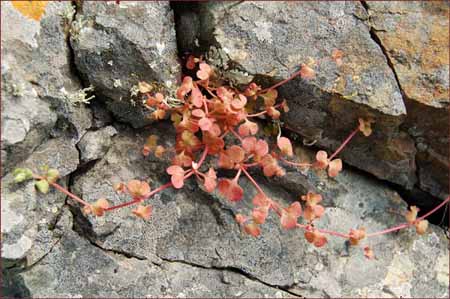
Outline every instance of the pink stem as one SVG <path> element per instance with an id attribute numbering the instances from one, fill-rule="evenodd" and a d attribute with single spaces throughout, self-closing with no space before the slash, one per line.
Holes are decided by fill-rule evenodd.
<path id="1" fill-rule="evenodd" d="M 231 130 L 231 127 L 229 131 L 237 138 L 242 142 L 243 140 L 241 136 L 232 129 Z"/>
<path id="2" fill-rule="evenodd" d="M 359 127 L 358 127 L 353 131 L 351 133 L 344 141 L 340 146 L 329 158 L 330 162 L 339 152 L 341 152 L 343 149 L 350 141 L 354 136 L 355 134 L 359 132 Z"/>
<path id="3" fill-rule="evenodd" d="M 70 192 L 66 189 L 58 184 L 53 182 L 47 182 L 56 189 L 70 197 L 76 201 L 80 203 L 85 206 L 87 206 L 90 204 L 88 203 L 82 199 Z M 42 180 L 46 180 L 46 178 L 41 176 L 35 175 L 32 176 L 36 179 Z"/>
<path id="4" fill-rule="evenodd" d="M 114 206 L 105 209 L 105 211 L 109 211 L 114 210 L 120 208 L 138 203 L 142 201 L 151 197 L 157 193 L 166 189 L 173 186 L 171 182 L 165 184 L 150 192 L 147 198 L 143 199 L 139 198 L 140 199 L 135 199 L 131 201 Z M 184 179 L 186 179 L 193 175 L 195 173 L 193 171 L 189 171 L 184 177 Z"/>
<path id="5" fill-rule="evenodd" d="M 284 84 L 293 79 L 299 75 L 300 75 L 301 71 L 300 69 L 299 71 L 295 72 L 292 76 L 286 79 L 281 81 L 274 85 L 268 88 L 262 90 L 257 93 L 259 94 L 264 93 L 268 91 L 276 88 Z"/>
<path id="6" fill-rule="evenodd" d="M 419 222 L 432 214 L 438 210 L 450 201 L 450 196 L 444 200 L 444 201 L 434 208 L 422 216 L 416 219 L 416 221 L 412 223 L 404 223 L 397 226 L 380 231 L 365 235 L 367 236 L 365 237 L 372 237 L 388 233 L 402 229 L 413 225 L 417 222 Z"/>

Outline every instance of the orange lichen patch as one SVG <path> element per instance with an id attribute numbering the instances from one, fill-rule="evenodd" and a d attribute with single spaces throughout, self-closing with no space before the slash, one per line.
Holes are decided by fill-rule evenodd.
<path id="1" fill-rule="evenodd" d="M 16 10 L 17 10 L 23 15 L 28 18 L 34 19 L 35 20 L 39 22 L 45 12 L 45 9 L 48 3 L 48 1 L 11 1 L 11 3 Z"/>

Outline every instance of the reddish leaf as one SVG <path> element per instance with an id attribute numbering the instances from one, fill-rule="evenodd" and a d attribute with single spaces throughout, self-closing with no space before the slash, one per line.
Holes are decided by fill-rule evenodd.
<path id="1" fill-rule="evenodd" d="M 226 198 L 231 201 L 238 201 L 242 199 L 243 195 L 243 190 L 238 184 L 236 181 L 228 179 L 223 179 L 219 181 L 218 188 L 220 193 Z"/>
<path id="2" fill-rule="evenodd" d="M 300 71 L 300 75 L 303 79 L 310 80 L 315 78 L 315 72 L 312 68 L 307 65 L 303 64 L 301 67 Z"/>
<path id="3" fill-rule="evenodd" d="M 109 204 L 107 200 L 103 198 L 96 201 L 96 202 L 90 205 L 84 207 L 83 211 L 87 214 L 93 213 L 94 215 L 99 216 L 103 216 L 105 211 L 109 206 Z"/>
<path id="4" fill-rule="evenodd" d="M 235 218 L 236 222 L 237 222 L 241 225 L 242 225 L 247 221 L 247 217 L 246 217 L 241 214 L 236 214 Z"/>
<path id="5" fill-rule="evenodd" d="M 405 217 L 407 221 L 407 222 L 411 224 L 415 222 L 419 211 L 421 210 L 415 206 L 410 206 L 410 210 L 405 213 Z"/>
<path id="6" fill-rule="evenodd" d="M 317 247 L 321 247 L 325 245 L 327 243 L 327 239 L 326 238 L 323 234 L 316 230 L 312 230 L 314 231 L 306 231 L 305 234 L 304 234 L 307 241 Z"/>
<path id="7" fill-rule="evenodd" d="M 259 192 L 255 195 L 255 196 L 252 201 L 253 205 L 261 207 L 262 206 L 269 206 L 270 204 L 270 202 L 268 198 L 263 194 Z"/>
<path id="8" fill-rule="evenodd" d="M 213 168 L 210 168 L 208 172 L 205 175 L 205 177 L 204 186 L 207 192 L 213 192 L 217 185 L 217 181 L 216 180 L 217 178 L 216 173 Z"/>
<path id="9" fill-rule="evenodd" d="M 136 180 L 132 180 L 128 182 L 127 186 L 129 194 L 134 198 L 140 198 L 142 199 L 147 198 L 151 190 L 151 189 L 148 183 L 143 181 Z"/>
<path id="10" fill-rule="evenodd" d="M 316 160 L 315 167 L 319 169 L 325 169 L 328 165 L 329 161 L 328 160 L 328 154 L 324 151 L 321 150 L 317 152 L 316 156 Z"/>
<path id="11" fill-rule="evenodd" d="M 415 223 L 416 231 L 419 235 L 422 235 L 426 233 L 428 226 L 428 221 L 426 220 L 422 220 L 420 221 Z"/>
<path id="12" fill-rule="evenodd" d="M 237 98 L 236 96 L 231 102 L 231 105 L 233 109 L 238 110 L 243 109 L 247 103 L 247 100 L 245 96 L 241 94 L 239 94 Z"/>
<path id="13" fill-rule="evenodd" d="M 358 245 L 360 241 L 360 240 L 364 239 L 366 235 L 365 230 L 365 228 L 361 228 L 356 230 L 352 229 L 350 230 L 349 237 L 349 241 L 351 245 Z"/>
<path id="14" fill-rule="evenodd" d="M 190 99 L 192 103 L 195 107 L 200 108 L 203 106 L 203 96 L 200 90 L 196 87 L 194 89 L 193 87 L 191 94 Z"/>
<path id="15" fill-rule="evenodd" d="M 212 119 L 204 117 L 205 118 L 200 119 L 198 124 L 202 131 L 207 131 L 211 130 L 213 123 Z"/>
<path id="16" fill-rule="evenodd" d="M 371 124 L 374 123 L 374 120 L 372 119 L 365 120 L 365 119 L 360 118 L 358 119 L 359 123 L 359 129 L 363 134 L 363 135 L 367 137 L 371 135 L 372 133 L 372 131 Z"/>
<path id="17" fill-rule="evenodd" d="M 240 135 L 244 137 L 250 135 L 255 135 L 258 131 L 258 127 L 257 123 L 246 120 L 245 121 L 243 124 L 241 124 L 238 130 L 239 134 Z"/>
<path id="18" fill-rule="evenodd" d="M 146 220 L 149 220 L 151 216 L 152 211 L 152 207 L 150 206 L 148 206 L 138 205 L 136 209 L 132 210 L 132 213 L 137 216 Z"/>
<path id="19" fill-rule="evenodd" d="M 335 159 L 331 161 L 328 166 L 328 175 L 331 177 L 336 177 L 342 169 L 342 160 L 340 159 Z"/>
<path id="20" fill-rule="evenodd" d="M 256 237 L 260 235 L 261 231 L 259 226 L 255 223 L 251 222 L 251 223 L 244 224 L 244 231 L 248 234 L 254 237 Z"/>
<path id="21" fill-rule="evenodd" d="M 252 212 L 253 221 L 258 224 L 263 224 L 265 221 L 268 215 L 269 210 L 269 206 L 261 206 L 254 208 Z"/>
<path id="22" fill-rule="evenodd" d="M 199 79 L 201 80 L 205 80 L 209 79 L 210 75 L 212 74 L 212 70 L 210 66 L 207 64 L 203 62 L 204 63 L 200 63 L 199 67 L 200 69 L 196 74 Z"/>
<path id="23" fill-rule="evenodd" d="M 319 194 L 311 192 L 309 192 L 305 195 L 302 195 L 301 198 L 304 202 L 305 201 L 308 206 L 314 206 L 318 203 L 322 201 L 322 196 Z"/>
<path id="24" fill-rule="evenodd" d="M 374 254 L 373 250 L 368 246 L 365 246 L 364 249 L 364 256 L 368 259 L 373 259 L 375 257 Z"/>
<path id="25" fill-rule="evenodd" d="M 174 188 L 179 189 L 183 187 L 184 183 L 184 169 L 181 167 L 177 165 L 173 165 L 169 167 L 166 169 L 167 173 L 171 175 L 171 181 L 174 187 Z"/>
<path id="26" fill-rule="evenodd" d="M 293 150 L 292 145 L 289 139 L 285 137 L 279 137 L 277 141 L 277 145 L 278 147 L 284 155 L 288 156 L 292 156 L 293 154 Z"/>

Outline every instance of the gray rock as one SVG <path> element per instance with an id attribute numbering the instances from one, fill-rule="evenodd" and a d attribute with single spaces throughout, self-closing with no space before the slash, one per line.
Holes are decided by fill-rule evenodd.
<path id="1" fill-rule="evenodd" d="M 35 189 L 33 180 L 18 184 L 14 184 L 12 174 L 8 174 L 2 178 L 1 207 L 2 261 L 7 267 L 23 263 L 27 266 L 33 265 L 49 252 L 58 241 L 60 234 L 54 230 L 55 223 L 60 216 L 66 197 L 63 193 L 53 190 L 45 195 L 38 193 Z M 60 182 L 63 186 L 67 186 L 67 181 L 64 177 L 75 170 L 78 165 L 78 152 L 75 147 L 68 139 L 51 139 L 43 145 L 39 146 L 29 158 L 18 166 L 29 168 L 35 173 L 40 174 L 40 167 L 46 165 L 59 170 L 62 178 Z"/>
<path id="2" fill-rule="evenodd" d="M 344 240 L 330 238 L 327 248 L 315 249 L 306 242 L 300 231 L 285 231 L 280 228 L 278 218 L 270 215 L 259 238 L 251 238 L 241 233 L 233 218 L 236 213 L 250 214 L 251 199 L 255 192 L 247 180 L 241 178 L 241 185 L 247 192 L 243 201 L 233 205 L 217 197 L 202 193 L 195 182 L 188 182 L 183 190 L 167 190 L 148 201 L 154 208 L 152 219 L 146 222 L 132 216 L 129 208 L 119 209 L 102 218 L 86 217 L 78 213 L 76 222 L 90 240 L 102 248 L 158 263 L 160 259 L 198 265 L 202 267 L 235 269 L 266 284 L 276 286 L 302 296 L 391 296 L 413 296 L 427 292 L 436 296 L 445 296 L 448 286 L 444 281 L 442 261 L 448 258 L 445 235 L 438 227 L 432 227 L 429 234 L 423 237 L 416 236 L 414 230 L 406 230 L 394 235 L 385 235 L 366 241 L 374 250 L 378 259 L 371 261 L 365 260 L 361 249 L 347 247 Z M 365 226 L 371 231 L 381 230 L 404 221 L 400 215 L 406 206 L 400 197 L 393 191 L 347 169 L 337 179 L 329 179 L 322 173 L 309 172 L 306 176 L 296 172 L 289 172 L 285 178 L 271 182 L 258 178 L 263 189 L 274 199 L 286 206 L 308 190 L 317 190 L 325 196 L 326 216 L 317 223 L 319 227 L 347 233 L 350 228 Z M 104 196 L 115 205 L 128 200 L 113 191 L 112 185 L 119 181 L 127 181 L 134 178 L 149 181 L 153 189 L 170 179 L 164 173 L 165 166 L 152 159 L 143 160 L 140 151 L 145 137 L 123 132 L 113 138 L 113 144 L 105 157 L 82 177 L 77 178 L 73 190 L 90 202 Z M 429 280 L 433 282 L 429 289 L 423 289 L 423 284 Z M 170 147 L 170 135 L 166 133 L 165 146 Z M 148 133 L 168 131 L 164 126 Z M 399 272 L 406 277 L 404 281 L 397 281 Z"/>
<path id="3" fill-rule="evenodd" d="M 52 251 L 38 264 L 29 271 L 6 276 L 7 294 L 22 297 L 26 295 L 64 297 L 109 297 L 113 296 L 130 297 L 196 297 L 272 297 L 278 296 L 293 297 L 286 292 L 270 287 L 229 270 L 209 269 L 178 262 L 162 262 L 157 265 L 145 260 L 130 258 L 92 246 L 89 242 L 72 231 L 68 231 Z M 225 275 L 227 279 L 227 283 L 222 282 Z"/>
<path id="4" fill-rule="evenodd" d="M 70 129 L 75 143 L 91 125 L 91 113 L 84 105 L 74 106 L 69 101 L 69 96 L 77 92 L 82 88 L 76 77 L 72 74 L 71 65 L 71 51 L 68 44 L 68 36 L 69 24 L 72 20 L 71 2 L 49 2 L 40 21 L 26 17 L 13 7 L 10 2 L 6 2 L 2 4 L 1 16 L 3 21 L 2 32 L 2 117 L 2 149 L 6 156 L 2 166 L 5 171 L 9 171 L 12 165 L 24 160 L 33 150 L 47 139 L 50 131 L 57 122 L 57 128 L 65 130 Z M 64 135 L 55 133 L 54 137 Z"/>
<path id="5" fill-rule="evenodd" d="M 247 84 L 252 77 L 267 86 L 288 77 L 298 69 L 299 65 L 311 63 L 317 77 L 309 81 L 297 78 L 279 88 L 280 97 L 286 99 L 291 109 L 284 119 L 285 127 L 296 132 L 309 141 L 316 140 L 318 145 L 332 150 L 337 148 L 348 133 L 356 127 L 359 117 L 372 117 L 376 119 L 375 134 L 369 138 L 357 137 L 342 155 L 346 162 L 386 180 L 411 188 L 416 182 L 415 148 L 413 140 L 407 135 L 399 132 L 399 126 L 403 122 L 406 112 L 399 87 L 380 46 L 373 40 L 365 21 L 369 17 L 360 2 L 294 2 L 290 4 L 246 1 L 232 3 L 228 2 L 202 3 L 200 11 L 201 47 L 211 46 L 209 61 L 219 67 L 222 75 L 238 84 Z M 334 49 L 343 52 L 342 65 L 338 65 L 332 57 Z"/>
<path id="6" fill-rule="evenodd" d="M 77 145 L 78 149 L 80 150 L 81 160 L 83 163 L 87 162 L 101 158 L 108 150 L 111 144 L 111 137 L 115 135 L 117 132 L 113 126 L 109 126 L 103 128 L 96 131 L 90 131 L 86 133 Z"/>
<path id="7" fill-rule="evenodd" d="M 115 3 L 87 2 L 83 4 L 82 11 L 77 14 L 77 19 L 72 28 L 71 43 L 74 49 L 75 57 L 75 64 L 87 82 L 95 87 L 96 93 L 105 98 L 110 109 L 119 120 L 131 123 L 135 127 L 140 127 L 150 122 L 147 111 L 142 107 L 141 99 L 131 95 L 130 90 L 140 81 L 152 82 L 156 81 L 169 87 L 173 87 L 180 75 L 180 67 L 177 61 L 176 40 L 173 15 L 168 2 L 145 3 L 137 2 L 123 2 L 118 5 Z"/>
<path id="8" fill-rule="evenodd" d="M 449 115 L 448 111 L 449 101 L 449 55 L 448 51 L 449 39 L 449 22 L 448 18 L 449 8 L 446 3 L 402 3 L 398 5 L 387 2 L 368 3 L 370 21 L 374 33 L 380 40 L 398 78 L 401 89 L 405 96 L 405 101 L 408 113 L 405 126 L 415 139 L 416 145 L 420 150 L 416 155 L 420 188 L 436 196 L 443 198 L 448 197 L 449 183 L 448 169 L 449 153 L 448 137 L 449 131 Z"/>

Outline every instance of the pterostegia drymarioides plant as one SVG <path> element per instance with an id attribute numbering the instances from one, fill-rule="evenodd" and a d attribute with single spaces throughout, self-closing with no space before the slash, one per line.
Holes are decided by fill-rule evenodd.
<path id="1" fill-rule="evenodd" d="M 114 206 L 110 205 L 107 199 L 100 199 L 93 203 L 88 203 L 57 184 L 58 170 L 46 169 L 43 175 L 33 174 L 29 169 L 16 169 L 14 173 L 16 183 L 34 178 L 37 190 L 44 193 L 48 192 L 51 185 L 82 205 L 84 213 L 102 216 L 117 209 L 133 205 L 133 214 L 146 220 L 151 218 L 152 206 L 146 203 L 153 195 L 168 188 L 183 188 L 185 181 L 194 176 L 201 187 L 207 192 L 216 191 L 231 202 L 242 200 L 245 191 L 239 184 L 239 178 L 244 175 L 253 185 L 257 192 L 253 200 L 253 210 L 247 215 L 236 214 L 236 220 L 246 233 L 255 237 L 259 235 L 269 213 L 274 213 L 279 216 L 281 226 L 285 229 L 302 229 L 306 240 L 319 248 L 325 245 L 329 236 L 341 237 L 347 239 L 351 245 L 358 245 L 363 239 L 413 226 L 419 234 L 425 233 L 428 223 L 425 219 L 448 202 L 448 198 L 427 214 L 417 218 L 418 209 L 412 206 L 405 216 L 407 222 L 379 232 L 368 233 L 365 228 L 351 229 L 347 233 L 336 232 L 317 227 L 314 222 L 323 216 L 327 209 L 321 204 L 322 196 L 312 192 L 299 196 L 298 200 L 285 208 L 267 195 L 248 171 L 251 168 L 259 168 L 266 177 L 282 176 L 286 173 L 282 165 L 323 170 L 331 177 L 337 176 L 342 170 L 342 161 L 337 156 L 357 133 L 368 137 L 372 132 L 371 125 L 373 120 L 360 118 L 354 129 L 337 150 L 330 155 L 322 150 L 318 151 L 314 163 L 294 162 L 294 151 L 290 140 L 282 135 L 279 126 L 275 142 L 270 142 L 259 137 L 260 126 L 255 119 L 263 117 L 277 121 L 281 113 L 289 110 L 285 101 L 277 101 L 278 95 L 276 88 L 298 76 L 307 81 L 316 76 L 312 66 L 304 65 L 289 78 L 265 89 L 252 82 L 243 90 L 239 90 L 222 82 L 213 68 L 200 58 L 189 56 L 186 66 L 195 76 L 185 76 L 181 84 L 173 95 L 158 91 L 150 84 L 141 81 L 138 86 L 145 105 L 151 111 L 151 115 L 155 120 L 171 119 L 176 131 L 175 149 L 167 149 L 158 144 L 158 136 L 150 135 L 142 151 L 144 156 L 152 154 L 158 157 L 169 156 L 172 164 L 166 169 L 171 181 L 153 189 L 147 182 L 135 180 L 115 185 L 115 191 L 129 195 L 132 200 Z M 227 169 L 235 172 L 234 178 L 217 178 L 217 169 Z M 365 245 L 364 253 L 367 258 L 374 258 L 373 251 Z M 214 167 L 204 167 L 205 161 L 209 161 Z"/>

